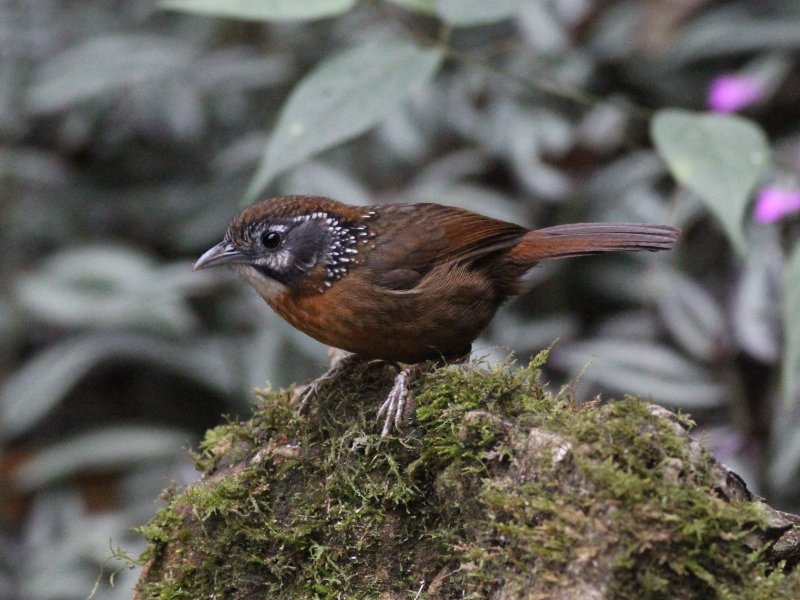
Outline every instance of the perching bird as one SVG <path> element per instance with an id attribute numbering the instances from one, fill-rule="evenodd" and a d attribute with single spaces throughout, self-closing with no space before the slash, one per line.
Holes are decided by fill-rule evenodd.
<path id="1" fill-rule="evenodd" d="M 243 210 L 230 224 L 223 240 L 196 260 L 195 269 L 229 264 L 258 291 L 264 300 L 290 324 L 321 342 L 365 358 L 412 364 L 433 360 L 463 358 L 504 301 L 522 291 L 521 277 L 541 260 L 618 251 L 655 251 L 671 249 L 680 231 L 666 225 L 594 223 L 569 224 L 533 230 L 462 209 L 429 203 L 351 206 L 327 198 L 308 196 L 285 196 L 264 200 Z M 386 414 L 382 435 L 388 434 L 393 419 L 399 425 L 407 393 L 407 371 L 402 369 L 379 415 Z"/>

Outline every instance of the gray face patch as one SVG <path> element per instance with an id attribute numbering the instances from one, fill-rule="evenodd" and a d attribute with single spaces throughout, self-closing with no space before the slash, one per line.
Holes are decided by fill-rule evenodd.
<path id="1" fill-rule="evenodd" d="M 369 231 L 367 225 L 356 225 L 341 223 L 339 219 L 324 212 L 315 212 L 310 214 L 295 217 L 294 221 L 302 224 L 309 223 L 318 223 L 324 226 L 329 235 L 325 257 L 326 277 L 324 283 L 324 287 L 330 287 L 333 283 L 346 275 L 351 267 L 355 266 L 358 262 L 359 247 L 368 243 L 372 236 Z"/>
<path id="2" fill-rule="evenodd" d="M 322 293 L 335 282 L 345 276 L 354 265 L 358 264 L 359 254 L 373 237 L 365 221 L 373 215 L 368 214 L 356 223 L 347 223 L 326 212 L 319 211 L 298 216 L 264 220 L 253 224 L 245 230 L 236 232 L 237 238 L 231 240 L 241 252 L 251 258 L 249 270 L 239 269 L 240 274 L 261 291 L 262 286 L 256 285 L 255 278 L 269 279 L 280 284 L 283 289 L 291 287 L 299 282 L 318 265 L 324 266 L 324 279 L 319 283 L 318 292 Z M 275 286 L 269 286 L 270 291 L 275 292 Z"/>

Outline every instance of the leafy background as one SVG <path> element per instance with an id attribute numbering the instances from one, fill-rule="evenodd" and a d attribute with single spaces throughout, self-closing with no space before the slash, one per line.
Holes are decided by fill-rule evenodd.
<path id="1" fill-rule="evenodd" d="M 800 187 L 799 82 L 800 6 L 792 0 L 741 1 L 459 0 L 209 0 L 55 2 L 19 0 L 0 4 L 0 224 L 3 252 L 0 271 L 0 598 L 86 598 L 97 581 L 96 598 L 128 598 L 137 573 L 123 568 L 110 586 L 107 575 L 124 563 L 108 557 L 142 550 L 131 528 L 153 515 L 161 488 L 195 478 L 187 453 L 205 429 L 227 416 L 248 415 L 253 386 L 283 386 L 321 373 L 326 350 L 276 318 L 246 286 L 222 272 L 192 273 L 191 261 L 220 238 L 229 219 L 248 199 L 282 193 L 325 194 L 350 203 L 435 200 L 530 225 L 547 225 L 579 220 L 651 221 L 676 224 L 685 230 L 678 249 L 668 255 L 588 258 L 542 265 L 530 275 L 530 291 L 503 308 L 475 351 L 496 359 L 514 348 L 521 361 L 559 337 L 548 372 L 554 386 L 576 380 L 579 396 L 638 394 L 693 414 L 708 445 L 774 505 L 800 513 L 800 436 L 797 383 L 800 360 L 800 228 L 792 213 L 773 225 L 755 222 L 751 206 L 758 189 Z M 710 84 L 727 75 L 756 78 L 762 87 L 742 118 L 706 112 Z"/>

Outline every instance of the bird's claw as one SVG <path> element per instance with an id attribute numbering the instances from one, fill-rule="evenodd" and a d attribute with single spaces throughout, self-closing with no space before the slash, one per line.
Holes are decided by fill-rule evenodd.
<path id="1" fill-rule="evenodd" d="M 387 437 L 391 431 L 392 425 L 399 431 L 401 427 L 408 401 L 410 397 L 410 392 L 408 386 L 409 371 L 406 369 L 402 369 L 395 378 L 393 386 L 386 399 L 380 408 L 377 414 L 377 419 L 379 420 L 386 415 L 381 433 L 381 437 Z"/>
<path id="2" fill-rule="evenodd" d="M 330 366 L 326 372 L 316 379 L 305 386 L 305 388 L 298 395 L 298 413 L 303 413 L 306 409 L 310 400 L 319 393 L 320 388 L 322 383 L 335 379 L 338 375 L 346 370 L 350 365 L 358 360 L 353 354 L 335 349 L 329 350 Z"/>
<path id="3" fill-rule="evenodd" d="M 307 409 L 309 401 L 312 397 L 316 396 L 319 390 L 319 383 L 323 380 L 329 379 L 323 375 L 323 376 L 312 382 L 306 385 L 302 392 L 300 392 L 297 407 L 298 414 L 302 414 Z"/>
<path id="4" fill-rule="evenodd" d="M 393 428 L 399 431 L 410 405 L 409 401 L 412 397 L 409 388 L 409 382 L 412 370 L 409 368 L 401 369 L 396 376 L 392 387 L 386 399 L 377 413 L 377 420 L 385 418 L 381 432 L 381 437 L 387 437 Z M 311 399 L 318 395 L 322 384 L 334 379 L 347 369 L 351 362 L 358 360 L 355 355 L 349 354 L 339 360 L 335 361 L 325 373 L 305 386 L 296 396 L 297 408 L 298 413 L 302 413 L 307 409 Z M 380 360 L 372 360 L 366 364 L 385 363 Z"/>

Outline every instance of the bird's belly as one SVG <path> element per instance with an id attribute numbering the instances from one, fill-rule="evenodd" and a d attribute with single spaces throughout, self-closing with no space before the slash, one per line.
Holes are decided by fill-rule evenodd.
<path id="1" fill-rule="evenodd" d="M 275 310 L 293 326 L 321 342 L 365 357 L 408 363 L 414 363 L 431 360 L 460 358 L 469 352 L 472 342 L 486 326 L 497 308 L 486 294 L 462 293 L 470 290 L 457 290 L 451 294 L 396 293 L 366 285 L 355 291 L 352 286 L 334 286 L 321 295 L 311 296 L 284 294 L 269 302 Z"/>

